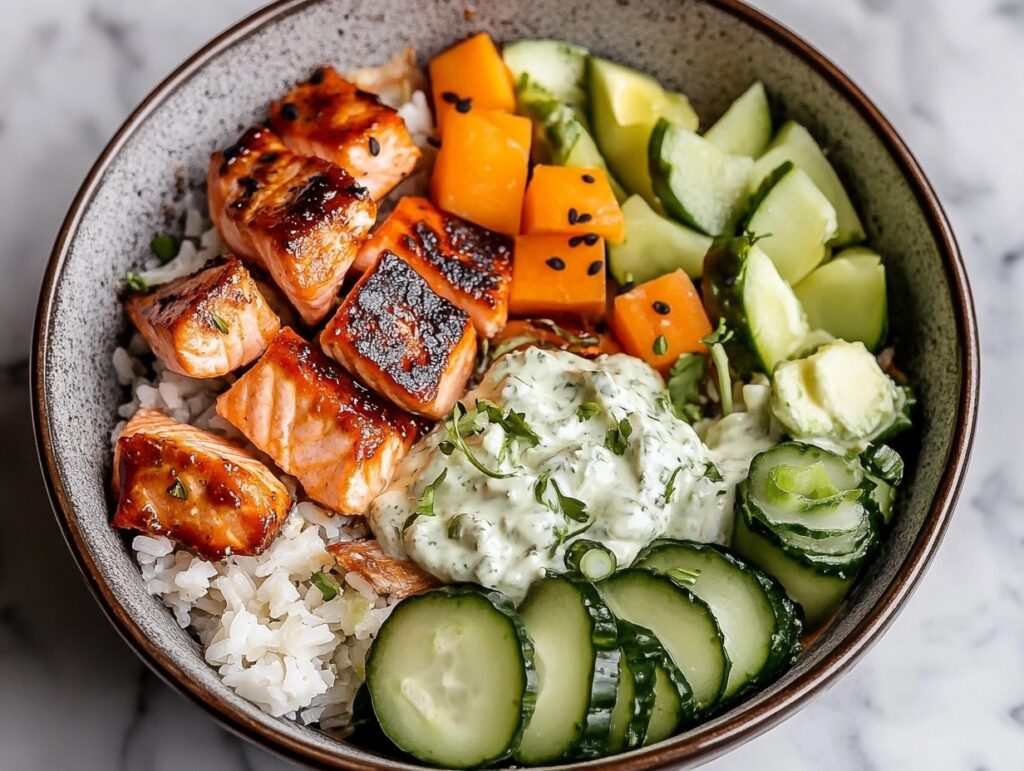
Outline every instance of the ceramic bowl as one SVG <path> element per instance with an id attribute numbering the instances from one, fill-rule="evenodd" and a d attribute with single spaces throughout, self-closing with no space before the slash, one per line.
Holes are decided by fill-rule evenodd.
<path id="1" fill-rule="evenodd" d="M 205 663 L 198 646 L 157 601 L 147 595 L 124 539 L 109 526 L 110 433 L 120 395 L 110 356 L 127 323 L 113 291 L 120 276 L 142 260 L 152 234 L 166 228 L 179 206 L 182 188 L 202 183 L 210 151 L 228 145 L 243 127 L 261 118 L 268 103 L 321 61 L 347 68 L 383 61 L 409 43 L 423 60 L 472 31 L 487 30 L 498 40 L 547 35 L 580 42 L 598 53 L 651 72 L 670 87 L 686 91 L 705 120 L 713 118 L 754 79 L 764 80 L 778 113 L 803 121 L 824 144 L 864 216 L 873 243 L 888 260 L 891 318 L 900 362 L 918 387 L 921 414 L 894 530 L 840 615 L 780 681 L 719 717 L 669 741 L 587 766 L 628 769 L 698 763 L 758 734 L 796 710 L 850 668 L 887 627 L 911 593 L 938 546 L 956 500 L 969 455 L 978 398 L 978 351 L 973 308 L 962 261 L 946 218 L 918 165 L 881 113 L 829 60 L 777 23 L 735 0 L 506 0 L 477 3 L 473 13 L 461 1 L 391 0 L 286 0 L 266 7 L 210 42 L 150 94 L 110 142 L 87 177 L 58 236 L 42 288 L 34 350 L 34 405 L 39 450 L 53 503 L 71 548 L 99 602 L 129 644 L 157 673 L 232 730 L 294 760 L 322 766 L 359 769 L 409 767 L 283 719 L 272 718 L 228 689 Z"/>

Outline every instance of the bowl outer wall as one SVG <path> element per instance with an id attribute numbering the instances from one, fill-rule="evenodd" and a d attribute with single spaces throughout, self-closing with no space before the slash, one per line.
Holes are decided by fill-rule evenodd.
<path id="1" fill-rule="evenodd" d="M 94 594 L 126 641 L 160 676 L 207 709 L 228 728 L 287 757 L 319 765 L 351 768 L 408 767 L 263 713 L 225 687 L 203 660 L 198 646 L 145 591 L 123 540 L 108 526 L 109 431 L 119 395 L 109 358 L 124 321 L 113 294 L 119 276 L 144 257 L 150 235 L 168 226 L 181 201 L 170 192 L 201 181 L 208 152 L 227 143 L 293 80 L 324 60 L 346 67 L 382 60 L 410 41 L 424 57 L 473 30 L 487 29 L 502 41 L 528 35 L 565 36 L 621 61 L 650 70 L 671 86 L 689 92 L 701 116 L 714 117 L 754 78 L 764 79 L 778 111 L 802 121 L 831 148 L 833 159 L 860 205 L 873 240 L 888 260 L 893 329 L 910 332 L 897 341 L 900 358 L 921 388 L 920 455 L 913 461 L 896 528 L 868 578 L 858 588 L 841 617 L 778 683 L 713 721 L 657 746 L 579 766 L 631 768 L 700 763 L 769 728 L 831 683 L 879 637 L 911 593 L 943 535 L 966 470 L 978 407 L 978 347 L 974 311 L 963 263 L 950 228 L 932 190 L 912 156 L 876 107 L 828 60 L 788 30 L 736 0 L 670 2 L 599 0 L 570 7 L 560 1 L 479 3 L 474 20 L 464 19 L 462 3 L 340 0 L 283 0 L 253 14 L 209 43 L 152 92 L 116 134 L 87 177 L 58 236 L 43 283 L 33 348 L 32 387 L 38 449 L 57 518 Z"/>

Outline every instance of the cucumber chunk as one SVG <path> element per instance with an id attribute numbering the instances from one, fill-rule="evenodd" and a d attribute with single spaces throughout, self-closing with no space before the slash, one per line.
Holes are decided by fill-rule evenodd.
<path id="1" fill-rule="evenodd" d="M 712 319 L 723 318 L 736 335 L 725 344 L 732 364 L 742 373 L 760 371 L 771 374 L 778 363 L 784 360 L 799 348 L 810 331 L 803 310 L 788 284 L 782 279 L 771 260 L 752 239 L 745 237 L 717 239 L 705 257 L 703 287 L 705 305 Z"/>
<path id="2" fill-rule="evenodd" d="M 545 579 L 533 585 L 519 610 L 520 618 L 535 648 L 534 658 L 539 680 L 535 708 L 515 755 L 516 760 L 530 764 L 540 764 L 568 758 L 595 757 L 603 752 L 618 688 L 619 646 L 615 619 L 596 591 L 587 583 L 559 577 Z"/>
<path id="3" fill-rule="evenodd" d="M 812 328 L 825 330 L 835 337 L 852 342 L 861 341 L 870 351 L 877 351 L 884 343 L 887 331 L 886 274 L 879 255 L 862 247 L 851 247 L 840 252 L 830 261 L 820 266 L 794 286 L 794 291 L 803 306 Z"/>
<path id="4" fill-rule="evenodd" d="M 403 600 L 385 621 L 369 651 L 366 663 L 366 684 L 377 720 L 389 740 L 402 750 L 427 763 L 454 768 L 469 768 L 498 762 L 514 753 L 533 708 L 536 686 L 532 645 L 507 598 L 500 594 L 469 587 L 444 587 Z"/>
<path id="5" fill-rule="evenodd" d="M 805 277 L 823 261 L 827 252 L 827 244 L 835 235 L 837 226 L 835 209 L 804 172 L 788 161 L 764 180 L 756 195 L 744 229 L 755 236 L 764 236 L 759 244 L 772 260 L 782 278 L 794 285 Z"/>
<path id="6" fill-rule="evenodd" d="M 753 163 L 749 157 L 727 154 L 695 133 L 661 118 L 650 136 L 649 161 L 654 192 L 670 216 L 709 235 L 731 234 L 747 203 L 747 182 Z"/>
<path id="7" fill-rule="evenodd" d="M 596 586 L 616 617 L 651 630 L 661 643 L 692 689 L 693 700 L 698 710 L 704 713 L 718 702 L 728 682 L 730 664 L 721 630 L 709 606 L 687 589 L 666 576 L 659 576 L 648 570 L 624 569 Z"/>
<path id="8" fill-rule="evenodd" d="M 587 92 L 585 84 L 588 52 L 586 48 L 564 41 L 548 39 L 523 39 L 504 46 L 502 56 L 512 74 L 518 90 L 526 83 L 539 88 L 551 95 L 553 99 L 585 114 L 587 99 Z"/>
<path id="9" fill-rule="evenodd" d="M 691 278 L 699 278 L 703 271 L 704 256 L 712 244 L 711 238 L 657 214 L 640 195 L 633 195 L 626 199 L 621 208 L 626 222 L 626 239 L 620 243 L 608 245 L 609 253 L 609 266 L 613 276 L 620 285 L 629 282 L 642 283 L 682 268 Z"/>
<path id="10" fill-rule="evenodd" d="M 591 123 L 598 146 L 614 174 L 629 192 L 642 195 L 651 205 L 657 205 L 648 168 L 647 153 L 651 133 L 659 118 L 664 117 L 676 124 L 695 131 L 698 125 L 698 118 L 687 98 L 682 94 L 666 92 L 652 76 L 592 55 L 589 59 L 589 94 Z"/>
<path id="11" fill-rule="evenodd" d="M 706 602 L 720 625 L 731 664 L 728 682 L 722 697 L 728 699 L 748 687 L 774 675 L 769 666 L 773 661 L 773 646 L 780 645 L 789 647 L 793 644 L 784 633 L 789 627 L 784 620 L 778 618 L 765 587 L 750 567 L 710 545 L 684 542 L 661 542 L 654 545 L 637 559 L 635 566 L 675 577 L 688 577 L 686 584 L 695 595 Z"/>
<path id="12" fill-rule="evenodd" d="M 724 152 L 756 158 L 764 153 L 771 139 L 772 129 L 772 121 L 770 107 L 763 84 L 758 81 L 753 84 L 739 97 L 730 106 L 714 125 L 705 132 L 703 137 Z"/>
<path id="13" fill-rule="evenodd" d="M 780 128 L 765 154 L 756 162 L 751 178 L 751 188 L 756 189 L 762 180 L 781 164 L 789 160 L 803 170 L 831 203 L 836 211 L 837 229 L 832 245 L 839 247 L 861 242 L 866 238 L 864 227 L 851 200 L 834 169 L 819 146 L 805 127 L 793 121 L 788 121 Z"/>
<path id="14" fill-rule="evenodd" d="M 737 512 L 732 547 L 745 559 L 756 565 L 781 583 L 790 597 L 802 607 L 808 628 L 815 628 L 828 619 L 844 598 L 852 584 L 855 576 L 842 577 L 823 573 L 795 559 L 753 522 L 741 507 Z"/>

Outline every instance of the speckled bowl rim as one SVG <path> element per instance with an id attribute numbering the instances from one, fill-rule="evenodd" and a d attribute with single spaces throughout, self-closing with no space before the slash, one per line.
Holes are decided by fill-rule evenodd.
<path id="1" fill-rule="evenodd" d="M 754 737 L 795 712 L 857 662 L 890 625 L 916 587 L 942 539 L 960 492 L 972 449 L 979 399 L 979 348 L 974 305 L 962 257 L 947 218 L 920 166 L 886 118 L 850 78 L 825 56 L 786 27 L 739 0 L 701 0 L 735 16 L 801 58 L 829 82 L 868 122 L 913 190 L 939 248 L 952 294 L 957 340 L 963 364 L 959 410 L 944 473 L 922 527 L 905 560 L 870 612 L 835 649 L 790 684 L 749 710 L 741 710 L 721 724 L 691 730 L 678 740 L 627 756 L 575 764 L 590 769 L 635 769 L 704 762 Z M 132 135 L 157 107 L 207 62 L 259 28 L 318 0 L 278 0 L 252 14 L 208 42 L 174 71 L 145 98 L 115 134 L 92 167 L 72 203 L 54 245 L 42 285 L 34 332 L 31 374 L 32 403 L 36 442 L 50 498 L 65 538 L 99 604 L 134 652 L 165 681 L 208 711 L 228 729 L 293 761 L 347 769 L 414 768 L 383 757 L 378 764 L 329 752 L 260 725 L 190 680 L 166 654 L 156 648 L 104 583 L 78 529 L 51 440 L 43 370 L 47 359 L 48 325 L 59 276 L 82 217 L 99 188 L 107 167 Z"/>

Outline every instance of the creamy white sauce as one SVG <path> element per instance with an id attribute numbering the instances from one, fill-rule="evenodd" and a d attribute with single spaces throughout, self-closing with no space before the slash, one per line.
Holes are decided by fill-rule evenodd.
<path id="1" fill-rule="evenodd" d="M 621 354 L 589 360 L 567 353 L 533 348 L 500 358 L 463 402 L 470 408 L 481 398 L 524 414 L 526 423 L 541 439 L 535 447 L 516 445 L 498 462 L 506 431 L 495 423 L 464 440 L 484 467 L 513 475 L 499 480 L 480 473 L 458 449 L 446 457 L 437 446 L 450 438 L 443 423 L 419 442 L 402 462 L 388 489 L 371 504 L 370 525 L 384 548 L 396 557 L 409 557 L 443 581 L 470 581 L 501 590 L 518 600 L 546 569 L 564 571 L 564 550 L 576 537 L 599 541 L 615 554 L 621 566 L 630 563 L 647 543 L 661 536 L 725 543 L 732 524 L 732 491 L 755 453 L 774 443 L 763 406 L 756 412 L 735 414 L 703 428 L 710 446 L 704 444 L 690 425 L 675 418 L 665 400 L 665 385 L 658 373 L 641 360 Z M 563 494 L 586 503 L 586 523 L 568 520 L 556 503 L 555 483 Z M 606 435 L 624 418 L 632 428 L 621 456 L 606 446 Z M 434 492 L 433 515 L 412 516 L 425 489 L 447 468 L 447 475 Z M 595 415 L 583 421 L 577 416 L 577 408 L 586 401 L 598 405 Z M 534 496 L 538 478 L 549 476 L 544 506 Z M 670 480 L 674 489 L 669 500 L 665 500 Z M 583 534 L 568 536 L 586 525 Z"/>

